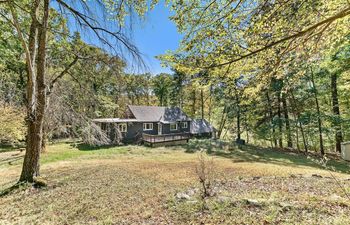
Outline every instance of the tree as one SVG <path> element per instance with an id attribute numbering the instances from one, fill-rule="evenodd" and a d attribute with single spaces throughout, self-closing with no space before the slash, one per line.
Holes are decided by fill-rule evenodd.
<path id="1" fill-rule="evenodd" d="M 285 145 L 299 148 L 301 138 L 305 152 L 312 148 L 323 148 L 322 152 L 328 150 L 332 144 L 332 140 L 328 140 L 329 134 L 336 130 L 336 144 L 339 147 L 341 130 L 347 123 L 338 124 L 344 119 L 340 116 L 341 106 L 337 112 L 336 107 L 332 107 L 334 116 L 329 117 L 326 101 L 331 93 L 330 86 L 333 86 L 333 105 L 336 106 L 335 78 L 332 85 L 325 81 L 324 77 L 314 74 L 314 84 L 317 89 L 317 98 L 310 90 L 311 81 L 308 69 L 309 63 L 318 71 L 317 65 L 325 61 L 339 46 L 348 36 L 347 22 L 350 14 L 349 3 L 345 0 L 319 1 L 286 1 L 282 2 L 260 1 L 256 2 L 236 0 L 232 1 L 199 1 L 186 2 L 181 0 L 173 2 L 175 14 L 172 19 L 184 37 L 179 48 L 175 51 L 159 56 L 163 63 L 185 73 L 190 77 L 205 71 L 210 75 L 210 82 L 221 83 L 218 87 L 224 89 L 229 89 L 233 87 L 231 81 L 242 76 L 247 83 L 240 98 L 244 97 L 245 108 L 249 108 L 253 111 L 245 113 L 244 117 L 249 119 L 245 122 L 256 139 L 268 140 L 273 146 L 275 142 L 281 147 Z M 225 126 L 238 129 L 240 125 L 236 122 L 235 126 L 231 119 L 234 108 L 241 105 L 231 107 L 226 101 L 224 113 L 220 115 L 219 130 L 221 134 Z M 316 144 L 320 139 L 322 135 L 323 144 Z M 229 95 L 223 94 L 221 98 L 228 98 Z M 264 98 L 260 97 L 264 92 Z M 347 82 L 341 81 L 343 85 Z"/>
<path id="2" fill-rule="evenodd" d="M 186 82 L 186 78 L 187 80 L 185 73 L 179 71 L 175 69 L 172 71 L 174 72 L 172 76 L 173 78 L 173 87 L 171 93 L 171 105 L 174 106 L 178 106 L 181 108 L 183 108 L 184 100 L 184 86 Z"/>
<path id="3" fill-rule="evenodd" d="M 27 144 L 20 181 L 27 182 L 34 182 L 34 177 L 39 175 L 40 167 L 39 163 L 43 137 L 43 124 L 47 100 L 47 85 L 46 81 L 47 71 L 46 69 L 47 57 L 48 34 L 52 32 L 48 26 L 52 10 L 50 8 L 50 0 L 34 0 L 30 2 L 0 1 L 1 12 L 1 16 L 11 23 L 15 29 L 25 54 L 26 67 L 27 73 L 27 91 L 26 95 L 27 101 Z M 110 44 L 109 38 L 117 40 L 120 45 L 125 48 L 135 57 L 139 57 L 137 48 L 130 43 L 125 35 L 118 30 L 124 22 L 124 18 L 129 12 L 143 15 L 148 8 L 147 1 L 121 1 L 117 2 L 103 1 L 88 3 L 84 1 L 67 1 L 57 0 L 61 15 L 75 19 L 78 23 L 89 28 L 96 37 L 105 44 L 115 50 L 117 49 Z M 96 20 L 96 16 L 89 16 L 92 7 L 98 7 L 112 17 L 119 25 L 115 32 L 101 25 L 100 21 Z M 26 25 L 27 20 L 20 20 L 19 16 L 27 13 L 30 22 L 29 29 Z M 114 7 L 117 5 L 121 7 Z"/>
<path id="4" fill-rule="evenodd" d="M 152 85 L 154 94 L 156 95 L 159 101 L 159 106 L 169 106 L 170 94 L 172 90 L 172 79 L 170 75 L 169 74 L 161 73 L 153 78 L 152 81 Z"/>

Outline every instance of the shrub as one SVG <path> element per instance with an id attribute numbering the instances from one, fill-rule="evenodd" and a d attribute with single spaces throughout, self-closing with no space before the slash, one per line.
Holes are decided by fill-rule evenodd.
<path id="1" fill-rule="evenodd" d="M 25 139 L 26 132 L 25 121 L 24 122 L 25 115 L 22 109 L 10 106 L 0 107 L 0 143 L 13 144 L 17 143 L 17 142 Z"/>

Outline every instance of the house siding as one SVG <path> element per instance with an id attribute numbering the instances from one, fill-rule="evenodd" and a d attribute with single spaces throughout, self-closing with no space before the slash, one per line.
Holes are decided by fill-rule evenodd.
<path id="1" fill-rule="evenodd" d="M 157 135 L 158 133 L 158 123 L 154 122 L 153 123 L 153 130 L 143 131 L 143 122 L 127 122 L 127 132 L 122 133 L 122 141 L 126 143 L 130 143 L 136 141 L 140 136 L 141 138 L 142 133 L 150 134 L 153 135 Z"/>
<path id="2" fill-rule="evenodd" d="M 158 131 L 159 127 L 158 122 L 152 122 L 153 124 L 153 130 L 149 130 L 145 131 L 143 129 L 143 122 L 124 122 L 120 123 L 110 123 L 104 126 L 110 126 L 113 124 L 116 126 L 112 126 L 109 133 L 108 134 L 109 138 L 113 139 L 116 135 L 116 130 L 115 130 L 118 126 L 120 124 L 127 124 L 127 132 L 121 132 L 122 138 L 121 142 L 128 143 L 132 143 L 137 141 L 142 135 L 142 133 L 144 133 L 152 135 L 158 135 Z M 190 121 L 186 121 L 187 125 L 187 128 L 182 128 L 181 125 L 182 122 L 177 122 L 178 126 L 178 130 L 170 130 L 170 124 L 162 124 L 162 134 L 187 133 L 191 132 L 190 131 Z M 102 126 L 102 124 L 99 125 Z"/>
<path id="3" fill-rule="evenodd" d="M 182 128 L 181 125 L 182 122 L 177 122 L 178 126 L 178 129 L 176 130 L 170 130 L 170 124 L 163 124 L 163 130 L 162 134 L 167 134 L 178 133 L 189 132 L 190 130 L 190 122 L 188 121 L 186 121 L 187 125 L 187 128 Z"/>
<path id="4" fill-rule="evenodd" d="M 143 123 L 139 123 L 141 124 L 141 130 L 139 130 L 143 133 L 149 134 L 152 135 L 157 135 L 158 133 L 158 123 L 156 122 L 144 122 L 147 123 L 153 123 L 153 130 L 149 130 L 145 131 L 143 129 Z"/>
<path id="5" fill-rule="evenodd" d="M 158 122 L 152 122 L 153 124 L 153 130 L 149 130 L 145 131 L 143 129 L 143 122 L 128 122 L 127 125 L 127 132 L 123 132 L 122 135 L 122 141 L 127 143 L 136 141 L 139 136 L 143 133 L 149 134 L 152 135 L 158 135 Z M 170 130 L 170 124 L 162 124 L 162 134 L 168 134 L 177 133 L 190 132 L 190 122 L 186 120 L 187 126 L 187 128 L 182 128 L 181 126 L 181 122 L 177 122 L 179 128 L 175 131 Z M 119 124 L 118 122 L 117 125 Z"/>

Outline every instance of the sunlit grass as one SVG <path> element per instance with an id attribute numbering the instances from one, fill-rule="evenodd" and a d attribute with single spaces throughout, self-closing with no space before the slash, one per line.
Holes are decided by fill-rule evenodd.
<path id="1" fill-rule="evenodd" d="M 108 146 L 97 148 L 71 143 L 57 143 L 50 145 L 41 158 L 41 175 L 50 185 L 46 188 L 21 190 L 0 198 L 0 215 L 0 223 L 23 224 L 39 223 L 44 224 L 66 224 L 85 223 L 89 224 L 142 223 L 160 224 L 172 223 L 181 224 L 191 219 L 193 223 L 220 223 L 220 221 L 234 221 L 238 223 L 260 221 L 275 223 L 281 215 L 293 223 L 297 221 L 300 213 L 306 213 L 301 221 L 310 216 L 311 224 L 316 223 L 318 213 L 330 214 L 332 221 L 348 221 L 346 214 L 348 207 L 344 202 L 344 193 L 331 178 L 311 178 L 312 173 L 330 177 L 330 172 L 305 156 L 249 146 L 239 149 L 234 145 L 206 140 L 197 141 L 193 140 L 187 145 L 182 146 L 151 148 L 142 146 Z M 177 203 L 173 196 L 176 192 L 199 186 L 195 170 L 198 162 L 199 151 L 203 151 L 214 159 L 216 178 L 234 184 L 225 188 L 221 194 L 231 196 L 236 202 L 230 205 L 210 200 L 210 213 L 199 217 L 199 203 Z M 16 182 L 21 168 L 21 159 L 10 164 L 3 160 L 0 166 L 0 189 L 8 187 Z M 332 161 L 336 169 L 343 173 L 331 172 L 340 179 L 348 177 L 349 164 L 342 161 Z M 251 210 L 243 201 L 247 198 L 254 198 L 266 202 L 263 208 Z M 294 202 L 295 208 L 287 212 L 280 212 L 279 201 Z M 8 152 L 0 153 L 0 160 L 11 158 L 24 153 Z M 290 175 L 304 175 L 304 180 L 292 179 Z M 341 212 L 339 219 L 332 208 L 336 208 Z M 342 196 L 340 200 L 331 198 L 333 194 Z M 254 177 L 266 178 L 255 182 Z M 321 204 L 328 204 L 322 212 Z M 317 197 L 322 192 L 322 198 Z"/>

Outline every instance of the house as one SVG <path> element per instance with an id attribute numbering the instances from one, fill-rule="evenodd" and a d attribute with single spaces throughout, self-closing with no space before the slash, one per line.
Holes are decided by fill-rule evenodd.
<path id="1" fill-rule="evenodd" d="M 99 125 L 103 130 L 107 131 L 107 135 L 113 140 L 118 132 L 120 134 L 122 142 L 127 143 L 134 143 L 143 142 L 152 146 L 174 144 L 179 144 L 186 143 L 192 136 L 190 127 L 192 127 L 193 135 L 201 135 L 202 133 L 208 136 L 215 132 L 212 126 L 206 121 L 203 123 L 202 121 L 193 120 L 189 117 L 178 107 L 139 106 L 129 105 L 127 108 L 124 118 L 112 118 L 94 119 L 93 122 Z M 192 125 L 192 120 L 196 123 Z"/>
<path id="2" fill-rule="evenodd" d="M 216 136 L 216 130 L 207 120 L 203 119 L 193 119 L 190 124 L 190 132 L 192 136 L 199 137 L 204 137 L 208 138 L 212 137 L 215 138 Z"/>

